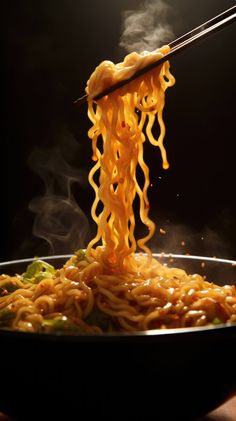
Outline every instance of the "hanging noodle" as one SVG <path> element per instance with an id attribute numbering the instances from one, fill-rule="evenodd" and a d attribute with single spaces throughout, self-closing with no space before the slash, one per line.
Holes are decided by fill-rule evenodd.
<path id="1" fill-rule="evenodd" d="M 169 70 L 169 63 L 167 62 L 147 74 L 146 78 L 140 78 L 121 89 L 103 98 L 96 105 L 91 98 L 88 102 L 88 115 L 93 124 L 88 134 L 92 140 L 93 160 L 97 161 L 89 176 L 89 181 L 95 191 L 95 200 L 92 209 L 92 216 L 98 226 L 97 236 L 89 243 L 87 251 L 88 256 L 92 254 L 92 247 L 101 239 L 104 247 L 102 255 L 103 264 L 112 271 L 127 272 L 133 267 L 133 255 L 138 245 L 148 256 L 147 264 L 151 264 L 151 252 L 146 245 L 147 241 L 154 235 L 155 226 L 148 216 L 149 210 L 149 203 L 147 193 L 149 182 L 149 170 L 143 159 L 143 145 L 147 138 L 152 145 L 160 147 L 163 163 L 163 168 L 167 169 L 169 165 L 163 143 L 165 128 L 162 115 L 165 101 L 165 92 L 168 87 L 173 85 L 175 81 Z M 102 62 L 91 76 L 86 89 L 88 96 L 95 95 L 105 88 L 131 76 L 138 69 L 157 60 L 170 50 L 168 46 L 152 53 L 144 52 L 140 55 L 136 53 L 129 54 L 122 63 L 115 65 L 109 61 Z M 133 203 L 137 194 L 140 202 L 140 219 L 147 228 L 148 234 L 143 238 L 136 241 L 134 234 L 135 224 L 135 216 L 133 210 Z M 160 128 L 159 138 L 155 140 L 152 129 L 157 116 Z M 145 182 L 142 188 L 138 182 L 136 177 L 138 165 L 142 170 Z M 95 172 L 100 170 L 99 187 L 95 184 L 94 177 Z M 100 200 L 103 206 L 102 212 L 97 216 L 96 209 Z M 100 149 L 98 142 L 102 136 L 102 145 Z"/>
<path id="2" fill-rule="evenodd" d="M 154 233 L 156 227 L 149 217 L 149 202 L 147 194 L 149 183 L 149 170 L 143 159 L 143 148 L 146 140 L 160 149 L 164 169 L 169 167 L 163 141 L 166 132 L 163 120 L 163 110 L 165 102 L 165 90 L 176 82 L 169 70 L 168 61 L 143 76 L 96 102 L 91 99 L 106 88 L 123 79 L 129 78 L 136 70 L 156 60 L 169 51 L 169 46 L 164 46 L 156 52 L 130 53 L 123 62 L 116 65 L 109 61 L 102 62 L 89 79 L 86 90 L 88 97 L 88 115 L 92 123 L 88 135 L 92 142 L 92 158 L 95 162 L 89 176 L 89 181 L 95 192 L 95 197 L 91 212 L 93 218 L 97 225 L 97 234 L 89 243 L 86 250 L 76 252 L 65 264 L 62 268 L 56 270 L 48 264 L 37 259 L 30 265 L 24 274 L 15 276 L 1 275 L 0 280 L 0 327 L 26 331 L 43 332 L 55 331 L 97 333 L 105 331 L 140 331 L 158 328 L 172 328 L 236 322 L 236 289 L 234 285 L 219 286 L 196 274 L 187 274 L 184 270 L 165 266 L 153 258 L 147 243 Z M 139 217 L 147 230 L 145 237 L 135 240 L 135 218 L 133 206 L 136 195 L 140 205 Z M 159 124 L 159 135 L 155 138 L 153 129 L 156 119 Z M 137 179 L 137 168 L 143 173 L 143 186 Z M 99 184 L 95 181 L 99 176 Z"/>

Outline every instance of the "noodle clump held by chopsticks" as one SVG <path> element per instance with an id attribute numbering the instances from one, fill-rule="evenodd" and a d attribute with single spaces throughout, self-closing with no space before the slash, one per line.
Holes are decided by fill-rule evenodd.
<path id="1" fill-rule="evenodd" d="M 102 62 L 91 76 L 87 84 L 86 92 L 88 96 L 88 115 L 92 123 L 88 135 L 92 142 L 92 146 L 94 165 L 89 174 L 89 181 L 95 192 L 95 197 L 91 212 L 97 227 L 96 236 L 90 242 L 85 251 L 79 250 L 59 270 L 47 263 L 37 259 L 30 264 L 24 274 L 14 276 L 0 275 L 0 328 L 12 328 L 18 330 L 38 332 L 53 332 L 57 331 L 70 332 L 96 333 L 114 331 L 140 331 L 158 328 L 172 328 L 236 322 L 236 289 L 234 285 L 219 286 L 196 274 L 190 275 L 181 269 L 167 267 L 153 258 L 147 242 L 154 234 L 155 226 L 149 215 L 149 202 L 147 194 L 149 183 L 149 169 L 144 161 L 143 152 L 144 145 L 146 140 L 160 149 L 163 166 L 166 170 L 169 166 L 163 142 L 165 134 L 163 115 L 166 89 L 176 81 L 169 71 L 169 62 L 165 63 L 132 82 L 95 102 L 91 99 L 108 87 L 131 76 L 137 70 L 156 60 L 169 51 L 169 47 L 165 46 L 151 53 L 146 52 L 129 54 L 122 63 L 114 64 L 108 61 Z M 147 230 L 146 237 L 139 239 L 135 238 L 135 217 L 133 207 L 136 196 L 139 201 L 139 217 Z M 137 179 L 137 168 L 141 170 L 144 181 L 141 186 Z M 159 126 L 159 134 L 155 138 L 153 126 L 157 119 Z"/>

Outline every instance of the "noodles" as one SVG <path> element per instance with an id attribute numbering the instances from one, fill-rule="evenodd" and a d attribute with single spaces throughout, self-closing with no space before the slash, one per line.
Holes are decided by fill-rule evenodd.
<path id="1" fill-rule="evenodd" d="M 45 332 L 57 331 L 70 332 L 99 333 L 105 331 L 139 331 L 160 328 L 172 328 L 236 322 L 236 289 L 234 285 L 226 285 L 222 287 L 207 281 L 200 275 L 188 275 L 184 270 L 176 268 L 168 268 L 153 258 L 150 265 L 146 266 L 146 256 L 139 254 L 132 255 L 133 264 L 136 268 L 136 273 L 131 272 L 117 275 L 108 272 L 101 259 L 91 261 L 91 257 L 87 258 L 85 252 L 78 251 L 63 267 L 45 276 L 42 280 L 37 281 L 37 273 L 29 280 L 27 276 L 28 269 L 23 275 L 12 277 L 3 274 L 0 279 L 0 327 L 26 331 Z M 37 264 L 37 260 L 31 264 Z M 15 288 L 13 292 L 8 291 Z M 41 276 L 46 272 L 42 271 Z"/>
<path id="2" fill-rule="evenodd" d="M 124 87 L 101 99 L 96 104 L 92 98 L 109 86 L 124 78 L 128 78 L 138 69 L 157 59 L 170 50 L 166 45 L 159 50 L 151 53 L 145 52 L 139 55 L 135 53 L 128 54 L 123 63 L 116 64 L 106 61 L 100 64 L 90 78 L 86 89 L 88 96 L 88 115 L 92 123 L 88 135 L 91 140 L 94 165 L 89 174 L 89 181 L 95 192 L 95 197 L 91 212 L 93 218 L 97 225 L 97 232 L 85 251 L 79 250 L 58 270 L 47 263 L 37 259 L 30 264 L 24 274 L 14 276 L 0 275 L 0 327 L 33 332 L 50 332 L 55 331 L 93 333 L 124 331 L 144 331 L 150 329 L 172 328 L 236 322 L 236 289 L 234 285 L 219 286 L 196 274 L 187 274 L 184 270 L 177 268 L 170 268 L 154 259 L 147 243 L 155 231 L 155 224 L 149 217 L 149 202 L 147 193 L 149 185 L 149 170 L 144 160 L 143 153 L 146 140 L 159 148 L 165 170 L 169 166 L 164 145 L 165 128 L 163 120 L 163 113 L 166 89 L 173 85 L 175 81 L 169 70 L 169 63 L 167 62 Z M 136 196 L 139 201 L 139 218 L 146 228 L 147 234 L 142 238 L 136 240 L 135 233 L 136 220 L 133 207 Z M 143 182 L 139 181 L 137 174 L 138 169 L 142 172 Z M 154 130 L 158 131 L 158 137 L 154 136 Z M 159 127 L 153 127 L 157 120 Z"/>
<path id="3" fill-rule="evenodd" d="M 150 72 L 145 78 L 140 78 L 130 83 L 125 89 L 123 88 L 103 98 L 95 105 L 90 98 L 88 106 L 88 114 L 93 124 L 88 134 L 92 140 L 93 158 L 96 162 L 89 175 L 89 181 L 95 191 L 95 200 L 92 209 L 92 216 L 98 226 L 97 236 L 88 245 L 87 255 L 91 255 L 93 246 L 101 239 L 104 247 L 102 258 L 104 265 L 112 271 L 126 272 L 132 265 L 133 260 L 131 256 L 136 250 L 138 244 L 139 248 L 148 254 L 148 265 L 151 260 L 151 253 L 146 243 L 154 235 L 155 225 L 148 217 L 149 205 L 147 193 L 149 182 L 149 170 L 143 159 L 143 150 L 144 142 L 148 139 L 150 143 L 160 148 L 164 169 L 169 167 L 163 142 L 165 131 L 162 114 L 164 106 L 166 89 L 174 84 L 174 78 L 169 71 L 169 63 L 167 62 Z M 135 53 L 129 54 L 122 63 L 116 65 L 107 61 L 100 64 L 90 78 L 86 89 L 89 97 L 98 93 L 106 87 L 132 75 L 139 68 L 151 62 L 156 60 L 169 51 L 169 47 L 164 47 L 157 52 L 139 54 Z M 135 219 L 133 204 L 137 194 L 140 202 L 140 219 L 147 228 L 148 234 L 137 242 L 134 235 Z M 160 128 L 159 138 L 155 139 L 152 129 L 157 116 Z M 143 173 L 144 183 L 141 188 L 136 176 L 138 165 Z M 103 210 L 98 216 L 95 211 L 100 200 L 103 205 Z M 95 184 L 94 177 L 95 173 L 100 170 L 99 187 Z M 102 146 L 100 149 L 98 143 L 99 137 L 102 137 Z"/>

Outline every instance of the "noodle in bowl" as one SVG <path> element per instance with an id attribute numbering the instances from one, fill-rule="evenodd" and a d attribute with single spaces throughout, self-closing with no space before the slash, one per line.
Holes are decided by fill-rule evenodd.
<path id="1" fill-rule="evenodd" d="M 55 267 L 50 258 L 33 259 L 24 261 L 26 268 L 18 269 L 16 273 L 0 275 L 0 327 L 13 330 L 40 333 L 52 333 L 57 332 L 95 334 L 119 332 L 133 332 L 164 329 L 207 326 L 206 325 L 232 324 L 236 322 L 236 291 L 231 278 L 228 284 L 219 285 L 215 283 L 214 275 L 205 273 L 206 261 L 201 262 L 201 258 L 185 256 L 185 264 L 179 267 L 179 256 L 171 255 L 157 255 L 152 257 L 149 264 L 149 256 L 140 253 L 129 257 L 129 271 L 124 272 L 113 271 L 103 263 L 103 248 L 98 247 L 94 252 L 94 256 L 92 260 L 87 257 L 87 250 L 79 250 L 71 256 L 65 256 L 57 257 L 57 263 Z M 188 262 L 193 260 L 199 263 L 193 272 L 188 266 Z M 226 280 L 223 274 L 221 284 Z M 57 266 L 60 259 L 64 262 Z M 228 263 L 227 259 L 221 262 Z"/>
<path id="2" fill-rule="evenodd" d="M 89 414 L 94 417 L 113 420 L 124 419 L 124 412 L 128 419 L 158 419 L 164 416 L 168 419 L 186 419 L 206 413 L 220 404 L 236 392 L 236 371 L 234 362 L 236 341 L 236 325 L 219 324 L 208 326 L 150 330 L 143 332 L 113 332 L 92 334 L 69 332 L 37 333 L 7 330 L 0 330 L 1 352 L 1 360 L 8 362 L 1 365 L 0 410 L 21 419 L 39 419 L 43 417 L 77 416 Z M 168 255 L 154 255 L 159 261 L 213 278 L 216 283 L 222 284 L 235 282 L 236 267 L 234 261 L 194 256 Z M 1 272 L 16 273 L 24 270 L 26 266 L 32 259 L 1 263 Z M 53 256 L 43 259 L 57 267 L 61 266 L 70 256 Z M 38 406 L 38 396 L 43 393 L 44 398 Z M 13 378 L 20 387 L 12 387 Z M 55 404 L 60 396 L 60 406 Z M 27 405 L 24 403 L 27 390 Z"/>

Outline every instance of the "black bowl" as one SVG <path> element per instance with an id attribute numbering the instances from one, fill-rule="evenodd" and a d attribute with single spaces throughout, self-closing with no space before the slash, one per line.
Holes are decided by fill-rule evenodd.
<path id="1" fill-rule="evenodd" d="M 52 419 L 81 420 L 87 419 L 96 420 L 104 419 L 115 420 L 189 420 L 206 413 L 215 408 L 236 393 L 236 367 L 235 362 L 236 340 L 236 325 L 219 325 L 213 327 L 187 328 L 141 332 L 129 334 L 124 333 L 93 335 L 39 334 L 0 330 L 0 411 L 22 420 Z M 235 262 L 221 259 L 174 255 L 170 257 L 161 255 L 156 257 L 167 264 L 185 268 L 188 271 L 206 274 L 207 278 L 219 284 L 236 283 L 236 271 Z M 32 259 L 0 263 L 0 273 L 21 273 Z M 52 256 L 44 259 L 58 267 L 64 263 L 68 256 Z"/>

